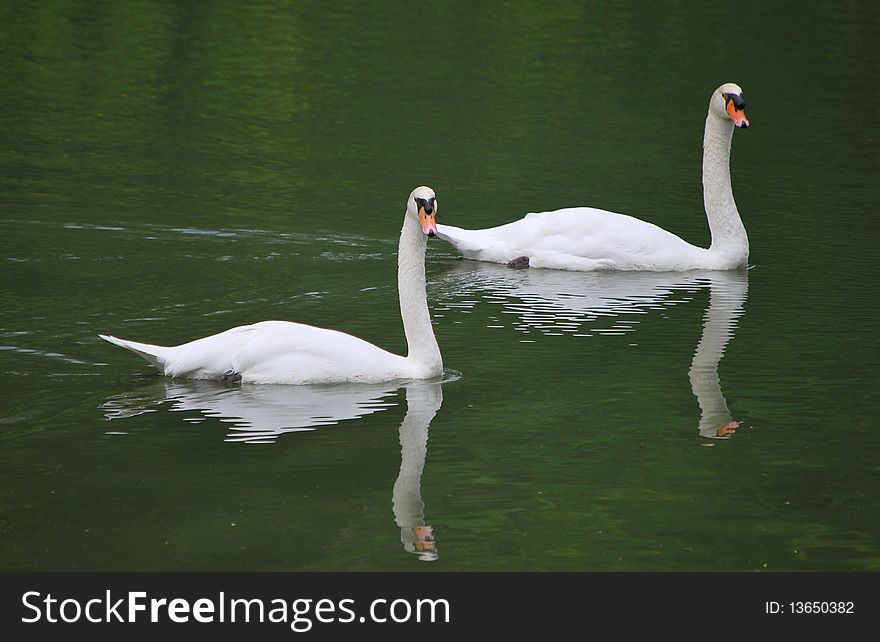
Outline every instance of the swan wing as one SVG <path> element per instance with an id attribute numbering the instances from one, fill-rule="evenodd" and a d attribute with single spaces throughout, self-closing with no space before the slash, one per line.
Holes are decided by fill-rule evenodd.
<path id="1" fill-rule="evenodd" d="M 217 379 L 229 374 L 240 375 L 242 382 L 302 384 L 352 382 L 376 382 L 407 376 L 407 363 L 405 358 L 393 354 L 354 336 L 338 331 L 285 321 L 266 321 L 250 325 L 241 326 L 175 347 L 165 358 L 164 371 L 167 375 L 206 379 Z"/>
<path id="2" fill-rule="evenodd" d="M 630 216 L 587 207 L 577 207 L 545 212 L 531 213 L 516 221 L 496 227 L 482 230 L 468 230 L 438 225 L 438 236 L 451 243 L 468 258 L 505 263 L 522 256 L 528 256 L 532 266 L 579 270 L 606 269 L 649 270 L 688 269 L 703 260 L 707 250 L 691 245 L 679 237 L 653 224 Z"/>

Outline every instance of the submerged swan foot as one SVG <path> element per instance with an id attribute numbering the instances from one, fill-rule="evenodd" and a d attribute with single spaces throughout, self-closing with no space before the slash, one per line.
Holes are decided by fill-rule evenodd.
<path id="1" fill-rule="evenodd" d="M 230 369 L 223 373 L 220 377 L 220 381 L 237 382 L 241 382 L 242 378 L 241 374 Z"/>
<path id="2" fill-rule="evenodd" d="M 514 268 L 526 268 L 530 267 L 530 261 L 528 256 L 520 256 L 514 259 L 513 259 L 507 263 L 508 266 Z"/>

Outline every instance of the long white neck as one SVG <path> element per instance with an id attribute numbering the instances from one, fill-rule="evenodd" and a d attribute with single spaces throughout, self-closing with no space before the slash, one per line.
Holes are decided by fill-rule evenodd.
<path id="1" fill-rule="evenodd" d="M 707 117 L 704 133 L 702 175 L 704 204 L 711 233 L 711 244 L 710 251 L 717 253 L 734 254 L 745 262 L 748 255 L 748 238 L 734 199 L 730 180 L 729 161 L 734 125 L 731 120 L 719 118 L 710 111 Z"/>
<path id="2" fill-rule="evenodd" d="M 407 213 L 401 232 L 398 253 L 398 286 L 401 315 L 408 347 L 408 360 L 435 375 L 442 373 L 442 359 L 434 333 L 427 304 L 425 266 L 425 256 L 427 241 L 418 221 Z"/>

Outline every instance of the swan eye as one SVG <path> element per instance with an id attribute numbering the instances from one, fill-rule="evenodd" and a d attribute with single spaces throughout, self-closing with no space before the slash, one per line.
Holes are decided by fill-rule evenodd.
<path id="1" fill-rule="evenodd" d="M 732 102 L 735 109 L 738 110 L 745 110 L 745 103 L 741 95 L 737 94 L 729 94 L 725 93 L 723 96 L 726 103 Z"/>
<path id="2" fill-rule="evenodd" d="M 433 212 L 435 208 L 435 198 L 425 199 L 416 197 L 414 200 L 416 204 L 418 209 L 423 209 L 429 214 Z"/>

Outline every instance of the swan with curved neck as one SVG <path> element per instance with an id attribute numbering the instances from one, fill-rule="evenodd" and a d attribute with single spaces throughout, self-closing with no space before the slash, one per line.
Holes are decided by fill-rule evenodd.
<path id="1" fill-rule="evenodd" d="M 157 346 L 100 335 L 105 340 L 133 351 L 153 364 L 167 376 L 200 379 L 218 379 L 255 383 L 304 384 L 352 382 L 373 383 L 401 379 L 426 379 L 442 374 L 442 358 L 433 330 L 426 297 L 425 258 L 427 237 L 436 235 L 436 198 L 433 189 L 423 186 L 415 189 L 409 196 L 398 248 L 398 286 L 401 315 L 408 347 L 407 357 L 393 354 L 354 336 L 338 331 L 285 321 L 266 321 L 239 327 L 173 347 Z"/>
<path id="2" fill-rule="evenodd" d="M 730 179 L 729 162 L 731 144 L 734 128 L 748 128 L 741 88 L 732 82 L 719 86 L 711 96 L 704 130 L 702 175 L 704 202 L 712 242 L 708 249 L 696 246 L 653 224 L 630 216 L 587 207 L 568 208 L 554 211 L 528 214 L 520 220 L 493 228 L 468 230 L 447 225 L 437 225 L 437 236 L 453 245 L 468 259 L 510 264 L 515 267 L 538 267 L 574 270 L 594 270 L 598 269 L 676 271 L 699 269 L 725 270 L 745 267 L 749 253 L 748 238 L 734 200 Z"/>

